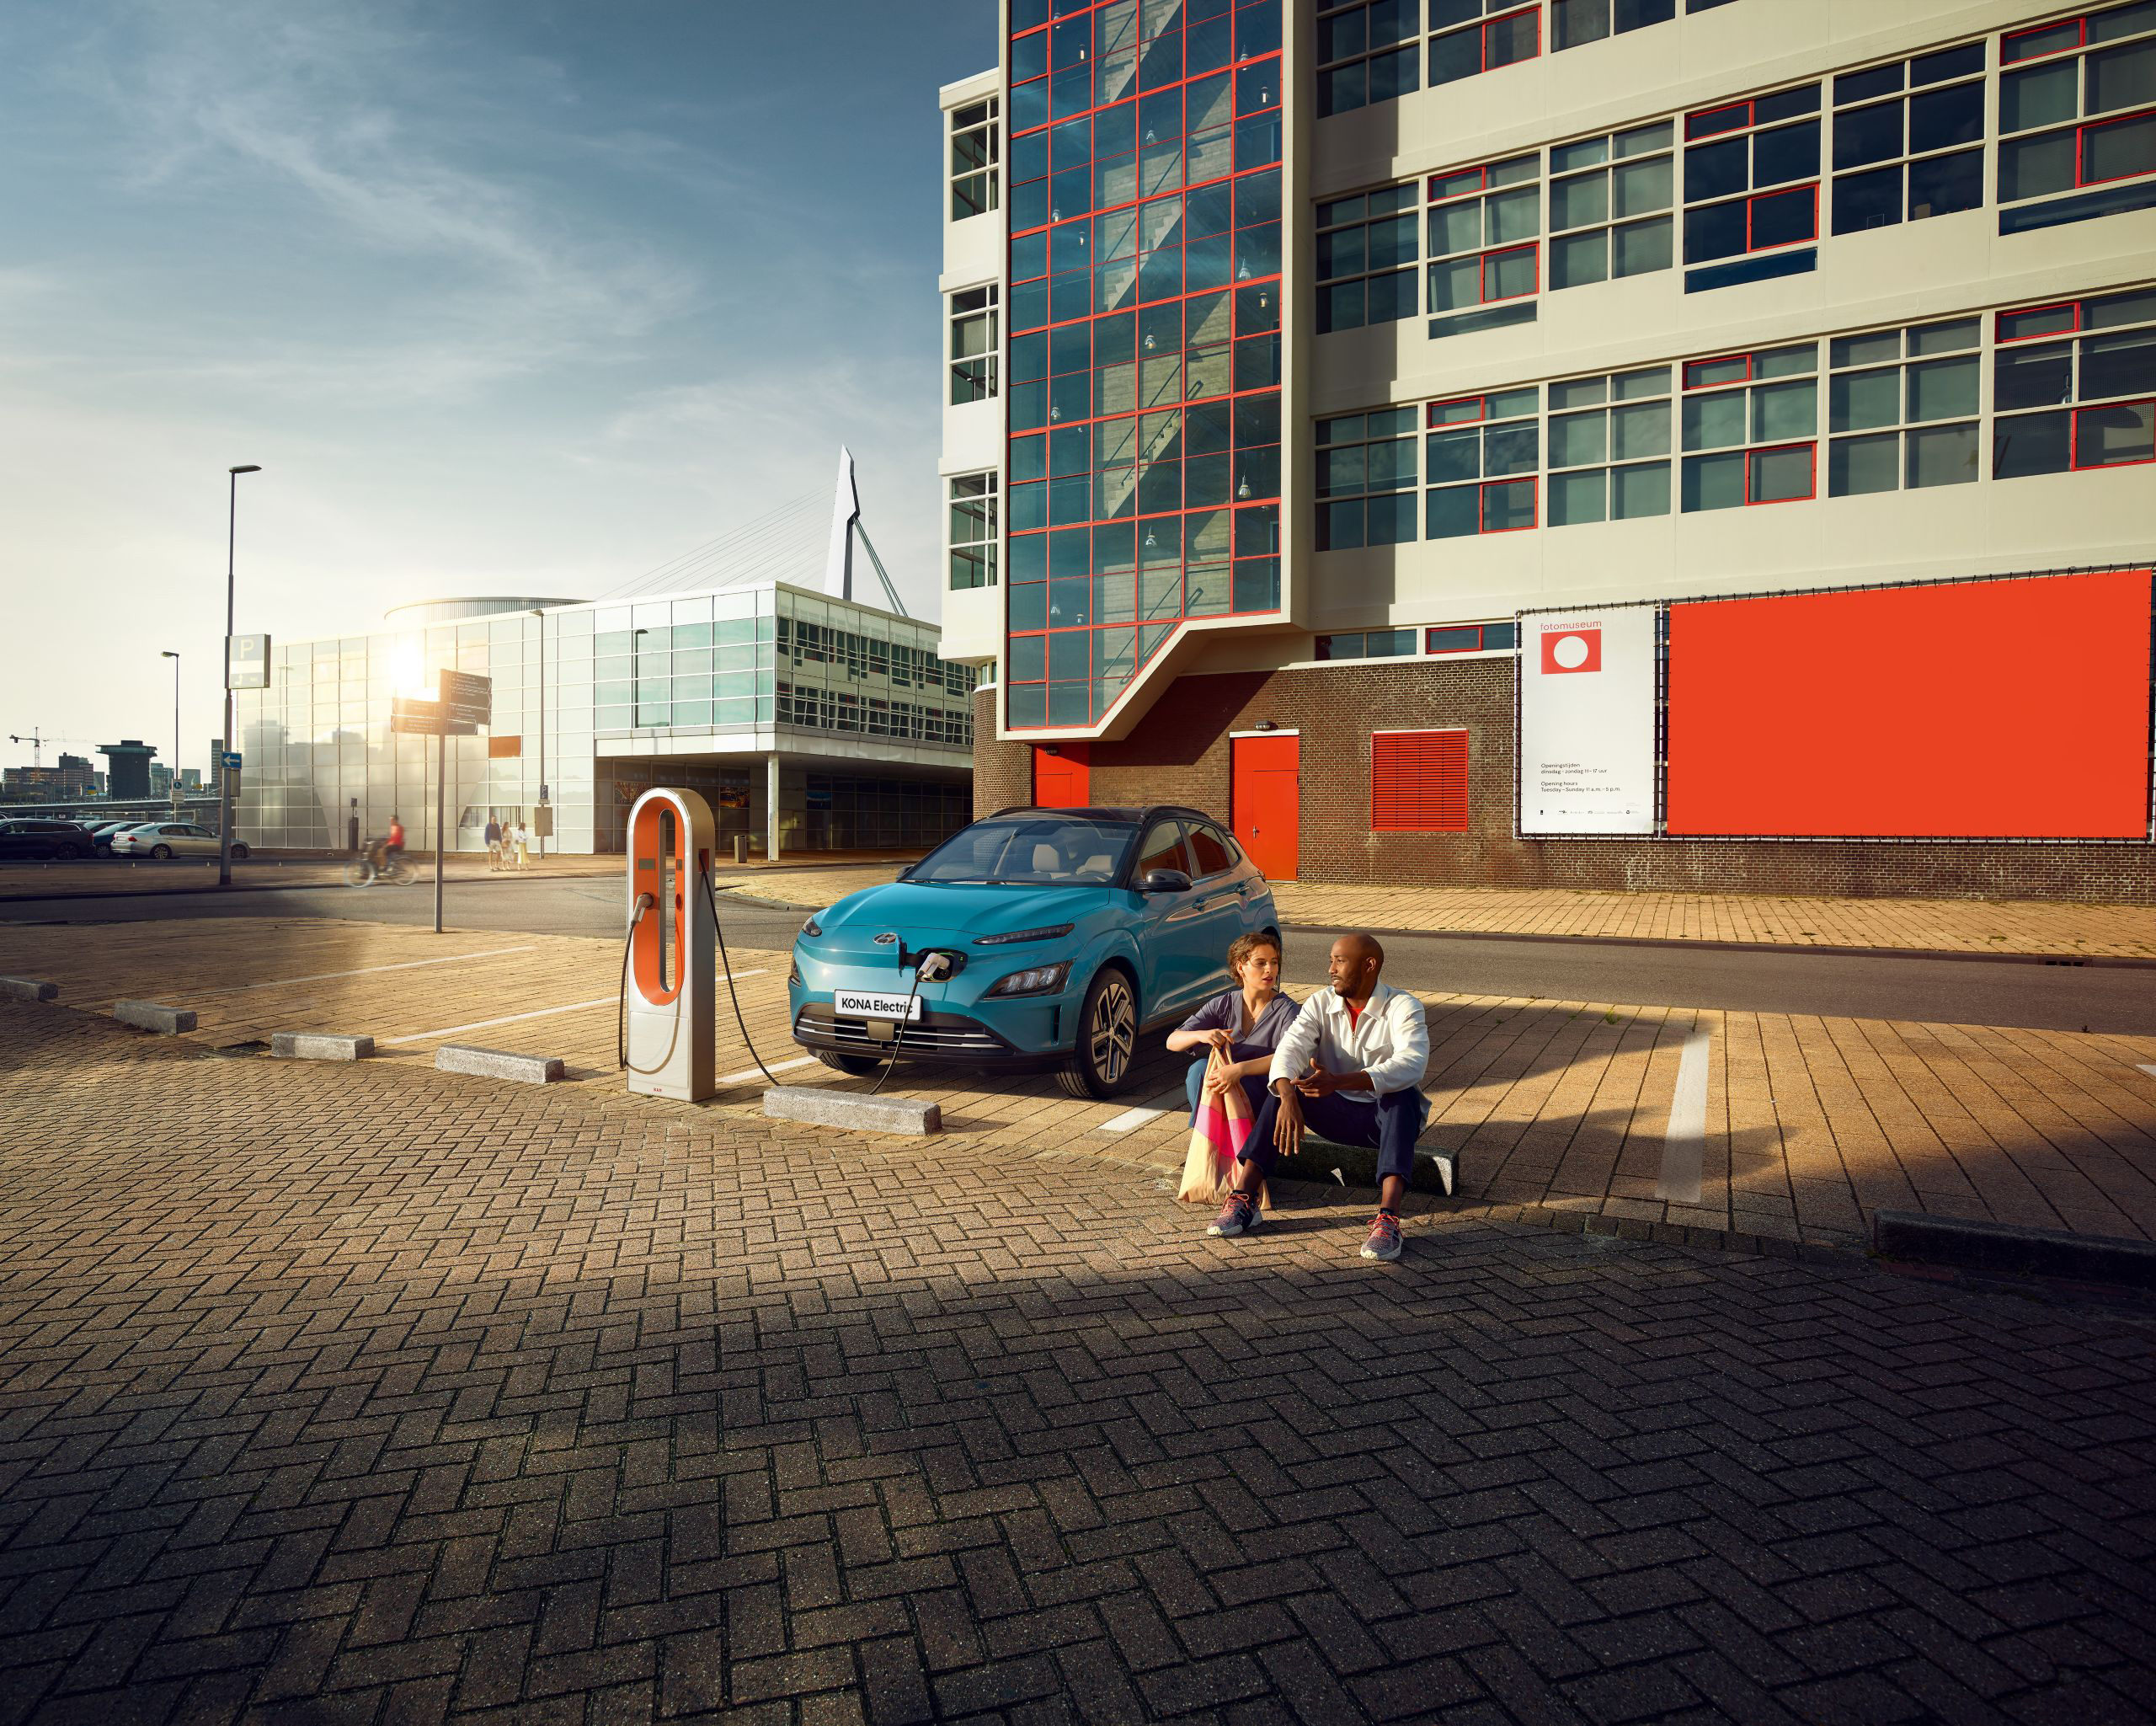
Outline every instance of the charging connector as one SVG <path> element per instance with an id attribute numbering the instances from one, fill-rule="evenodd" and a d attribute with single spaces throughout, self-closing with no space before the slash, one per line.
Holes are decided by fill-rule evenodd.
<path id="1" fill-rule="evenodd" d="M 943 981 L 952 974 L 953 967 L 949 955 L 938 952 L 930 952 L 924 956 L 918 967 L 916 974 L 918 981 L 930 982 Z"/>

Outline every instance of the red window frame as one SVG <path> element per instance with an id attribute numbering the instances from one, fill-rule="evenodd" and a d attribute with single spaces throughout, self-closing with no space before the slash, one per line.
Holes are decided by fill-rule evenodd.
<path id="1" fill-rule="evenodd" d="M 2084 123 L 2076 126 L 2075 170 L 2077 188 L 2111 183 L 2141 177 L 2156 171 L 2156 167 L 2133 169 L 2123 174 L 2091 179 L 2087 174 L 2088 136 L 2095 131 L 2124 124 L 2156 119 L 2156 106 Z"/>
<path id="2" fill-rule="evenodd" d="M 2027 307 L 2009 308 L 1994 314 L 1994 345 L 2002 345 L 2029 341 L 2051 339 L 2077 334 L 2082 328 L 2082 302 L 2073 301 L 2041 303 Z M 2073 321 L 2064 328 L 2009 336 L 2004 332 L 2006 318 L 2053 310 L 2067 310 L 2073 313 Z"/>
<path id="3" fill-rule="evenodd" d="M 1746 457 L 1744 508 L 1767 507 L 1789 502 L 1817 500 L 1817 443 L 1815 440 L 1746 448 L 1743 452 Z M 1789 452 L 1799 449 L 1804 449 L 1810 459 L 1809 484 L 1806 493 L 1785 498 L 1756 500 L 1753 497 L 1754 463 L 1761 457 Z"/>
<path id="4" fill-rule="evenodd" d="M 1489 417 L 1486 395 L 1475 395 L 1431 402 L 1425 406 L 1425 430 L 1450 430 L 1484 423 Z M 1470 403 L 1475 403 L 1479 410 L 1473 419 L 1449 419 L 1440 422 L 1436 417 L 1440 409 L 1462 405 Z"/>
<path id="5" fill-rule="evenodd" d="M 1534 530 L 1540 526 L 1538 478 L 1533 474 L 1479 482 L 1477 537 Z M 1530 505 L 1529 520 L 1516 527 L 1492 529 L 1487 526 L 1487 505 L 1489 494 L 1497 488 L 1522 486 L 1529 487 Z"/>
<path id="6" fill-rule="evenodd" d="M 1436 42 L 1477 31 L 1479 61 L 1476 75 L 1483 75 L 1496 68 L 1490 64 L 1491 40 L 1489 33 L 1500 24 L 1509 24 L 1530 13 L 1534 18 L 1534 47 L 1530 53 L 1502 63 L 1507 66 L 1523 63 L 1542 56 L 1544 46 L 1542 36 L 1541 0 L 1528 0 L 1528 3 L 1502 14 L 1438 33 L 1430 38 L 1433 47 Z"/>
<path id="7" fill-rule="evenodd" d="M 1745 197 L 1747 242 L 1745 255 L 1791 246 L 1817 244 L 1818 238 L 1819 182 L 1816 180 L 1749 194 Z M 1807 191 L 1811 194 L 1812 204 L 1809 232 L 1795 238 L 1762 246 L 1753 239 L 1757 204 L 1773 199 L 1795 196 Z M 1687 208 L 1707 208 L 1712 206 L 1694 206 Z"/>
<path id="8" fill-rule="evenodd" d="M 1448 656 L 1484 651 L 1486 632 L 1490 626 L 1483 624 L 1433 626 L 1424 630 L 1423 650 L 1426 655 Z M 1442 633 L 1472 629 L 1476 639 L 1473 645 L 1441 648 L 1435 644 L 1435 638 Z"/>
<path id="9" fill-rule="evenodd" d="M 2069 426 L 2069 471 L 2082 472 L 2104 471 L 2118 467 L 2156 463 L 2156 454 L 2129 461 L 2084 464 L 2079 458 L 2079 423 L 2083 414 L 2126 408 L 2147 407 L 2156 416 L 2156 398 L 2138 398 L 2105 401 L 2072 408 Z"/>
<path id="10" fill-rule="evenodd" d="M 1688 112 L 1685 120 L 1685 142 L 1717 137 L 1748 129 L 1754 125 L 1753 99 L 1747 99 L 1735 103 L 1721 104 L 1713 108 Z M 1739 114 L 1743 117 L 1728 124 L 1709 126 L 1704 124 L 1720 116 Z"/>
<path id="11" fill-rule="evenodd" d="M 2073 51 L 2088 45 L 2087 15 L 2077 17 L 2055 19 L 2041 24 L 2006 33 L 2001 39 L 2001 65 L 2005 66 L 2018 64 L 2023 60 L 2046 57 L 2052 54 Z M 2015 44 L 2030 37 L 2045 35 L 2062 29 L 2068 25 L 2075 27 L 2076 40 L 2053 48 L 2037 51 L 2024 55 L 2015 52 Z"/>
<path id="12" fill-rule="evenodd" d="M 1755 381 L 1755 357 L 1751 352 L 1705 357 L 1684 362 L 1683 391 L 1726 388 Z M 1703 367 L 1740 362 L 1745 368 L 1742 377 L 1707 380 L 1695 378 L 1695 371 Z"/>
<path id="13" fill-rule="evenodd" d="M 1470 757 L 1468 729 L 1460 727 L 1372 733 L 1370 820 L 1372 831 L 1468 831 L 1470 824 Z"/>

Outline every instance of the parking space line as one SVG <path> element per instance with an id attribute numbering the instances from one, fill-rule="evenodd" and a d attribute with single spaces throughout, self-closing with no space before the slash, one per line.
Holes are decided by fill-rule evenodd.
<path id="1" fill-rule="evenodd" d="M 377 1039 L 378 1046 L 390 1047 L 451 1036 L 470 1031 L 565 1013 L 605 1004 L 617 1003 L 622 997 L 617 993 L 584 1002 L 467 1023 L 396 1038 Z M 736 980 L 766 974 L 763 968 L 730 975 Z M 718 981 L 724 981 L 728 974 L 718 973 Z"/>
<path id="2" fill-rule="evenodd" d="M 2156 1065 L 2142 1063 L 2137 1065 L 2137 1070 L 2153 1077 L 2156 1077 Z"/>
<path id="3" fill-rule="evenodd" d="M 754 1066 L 721 1077 L 717 1082 L 724 1086 L 743 1082 L 760 1077 L 766 1070 L 773 1075 L 815 1063 L 815 1056 L 804 1056 L 795 1059 L 769 1064 L 768 1069 Z"/>
<path id="4" fill-rule="evenodd" d="M 1710 1033 L 1698 1029 L 1687 1037 L 1684 1044 L 1667 1126 L 1656 1197 L 1667 1202 L 1696 1207 L 1700 1200 L 1709 1071 Z"/>
<path id="5" fill-rule="evenodd" d="M 1146 1103 L 1126 1110 L 1098 1125 L 1094 1130 L 1103 1133 L 1123 1134 L 1150 1123 L 1187 1105 L 1186 1092 L 1179 1087 L 1173 1091 L 1165 1092 Z"/>
<path id="6" fill-rule="evenodd" d="M 336 972 L 316 974 L 205 990 L 188 990 L 189 1001 L 252 991 L 441 965 L 534 950 L 537 943 L 526 943 L 466 954 L 444 956 Z M 109 1002 L 99 1001 L 89 1005 L 106 1005 Z M 114 1001 L 131 997 L 110 997 Z"/>

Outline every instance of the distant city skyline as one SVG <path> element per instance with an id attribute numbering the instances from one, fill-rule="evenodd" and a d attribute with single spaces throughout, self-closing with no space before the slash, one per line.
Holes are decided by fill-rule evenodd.
<path id="1" fill-rule="evenodd" d="M 128 735 L 173 751 L 172 649 L 181 653 L 180 767 L 218 730 L 227 467 L 261 463 L 239 482 L 237 628 L 291 639 L 376 630 L 387 607 L 416 599 L 499 591 L 596 597 L 831 479 L 841 441 L 857 454 L 864 517 L 910 610 L 937 616 L 938 84 L 995 62 L 995 9 L 989 1 L 824 8 L 811 38 L 785 8 L 652 0 L 600 10 L 569 3 L 290 4 L 242 21 L 205 0 L 28 0 L 0 24 L 0 186 L 12 216 L 0 265 L 0 467 L 10 528 L 0 588 L 11 653 L 0 734 L 45 732 L 45 761 Z"/>

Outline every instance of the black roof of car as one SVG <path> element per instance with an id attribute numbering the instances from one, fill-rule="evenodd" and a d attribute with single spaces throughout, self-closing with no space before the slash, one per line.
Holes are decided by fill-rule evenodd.
<path id="1" fill-rule="evenodd" d="M 1214 818 L 1188 806 L 1174 805 L 1052 807 L 1032 805 L 1013 805 L 995 811 L 989 820 L 1018 815 L 1057 815 L 1136 823 L 1154 815 L 1171 815 L 1203 821 L 1214 821 Z"/>

